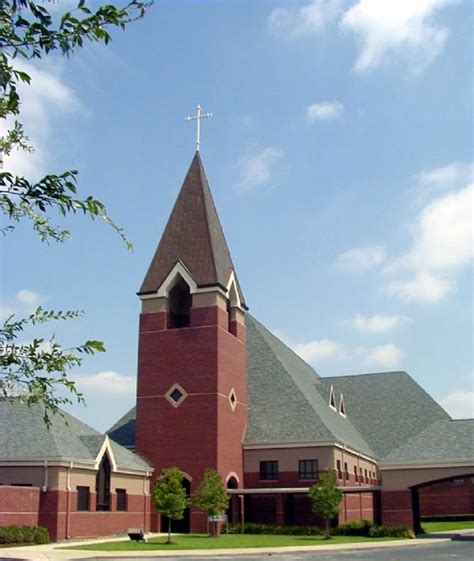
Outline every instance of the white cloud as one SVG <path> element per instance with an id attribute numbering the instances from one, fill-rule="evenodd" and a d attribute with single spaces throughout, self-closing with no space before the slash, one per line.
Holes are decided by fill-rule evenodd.
<path id="1" fill-rule="evenodd" d="M 402 62 L 405 68 L 418 72 L 427 67 L 441 52 L 448 36 L 448 29 L 434 22 L 434 16 L 449 3 L 438 0 L 397 0 L 392 1 L 370 0 L 359 0 L 355 3 L 341 0 L 312 0 L 309 4 L 273 9 L 268 19 L 269 29 L 279 37 L 295 38 L 310 35 L 319 35 L 331 25 L 338 25 L 340 31 L 354 36 L 359 48 L 355 69 L 360 72 L 379 67 L 387 63 Z"/>
<path id="2" fill-rule="evenodd" d="M 322 339 L 310 341 L 302 343 L 293 344 L 292 347 L 297 354 L 307 362 L 314 362 L 329 359 L 340 355 L 344 355 L 344 349 L 339 343 L 333 340 L 325 338 Z"/>
<path id="3" fill-rule="evenodd" d="M 244 158 L 240 160 L 239 165 L 241 179 L 239 185 L 242 190 L 247 190 L 267 184 L 271 181 L 273 168 L 276 163 L 283 157 L 283 152 L 277 148 L 267 147 L 254 156 Z"/>
<path id="4" fill-rule="evenodd" d="M 351 271 L 364 271 L 376 268 L 386 259 L 386 251 L 384 246 L 378 245 L 368 245 L 370 246 L 357 247 L 347 251 L 339 255 L 336 260 L 336 264 L 342 268 Z"/>
<path id="5" fill-rule="evenodd" d="M 320 33 L 330 24 L 336 21 L 341 13 L 343 4 L 342 0 L 313 0 L 312 2 L 293 8 L 277 8 L 273 9 L 269 16 L 268 23 L 271 31 L 279 36 L 296 37 L 316 33 Z"/>
<path id="6" fill-rule="evenodd" d="M 386 289 L 389 293 L 395 295 L 408 302 L 414 302 L 422 304 L 430 304 L 437 303 L 453 290 L 454 286 L 453 282 L 441 276 L 425 272 L 418 272 L 412 279 L 403 281 L 391 281 Z"/>
<path id="7" fill-rule="evenodd" d="M 439 402 L 453 418 L 462 419 L 474 417 L 474 391 L 464 391 L 460 390 L 451 393 L 439 399 Z"/>
<path id="8" fill-rule="evenodd" d="M 127 376 L 114 371 L 105 371 L 90 375 L 76 375 L 75 380 L 78 387 L 81 391 L 87 391 L 93 393 L 116 394 L 132 394 L 135 392 L 136 378 L 132 376 Z"/>
<path id="9" fill-rule="evenodd" d="M 336 119 L 340 117 L 344 111 L 344 107 L 342 103 L 334 101 L 328 102 L 323 102 L 315 103 L 307 107 L 306 114 L 306 118 L 309 123 L 313 123 L 317 121 L 324 121 Z"/>
<path id="10" fill-rule="evenodd" d="M 434 199 L 421 211 L 415 221 L 412 248 L 393 261 L 385 270 L 389 273 L 411 272 L 412 276 L 407 279 L 392 281 L 388 286 L 388 291 L 409 301 L 424 303 L 437 303 L 455 288 L 455 275 L 463 268 L 469 265 L 473 258 L 473 220 L 474 184 Z M 443 174 L 439 173 L 432 176 L 439 179 Z"/>
<path id="11" fill-rule="evenodd" d="M 357 350 L 358 354 L 362 356 L 365 363 L 369 365 L 380 366 L 384 368 L 393 368 L 400 367 L 401 361 L 405 358 L 406 354 L 396 345 L 392 343 L 368 348 L 362 347 Z"/>
<path id="12" fill-rule="evenodd" d="M 78 110 L 80 105 L 72 89 L 64 83 L 60 76 L 56 74 L 45 66 L 40 68 L 29 62 L 17 60 L 14 66 L 30 75 L 31 79 L 31 85 L 20 83 L 18 89 L 20 95 L 21 103 L 19 120 L 23 123 L 26 134 L 35 150 L 33 154 L 23 151 L 14 150 L 10 155 L 4 158 L 4 168 L 13 173 L 18 175 L 36 179 L 46 172 L 47 167 L 52 160 L 50 145 L 53 128 L 59 119 L 66 114 Z M 3 135 L 12 123 L 12 120 L 5 120 L 0 123 L 0 135 Z M 62 66 L 55 65 L 55 71 Z"/>
<path id="13" fill-rule="evenodd" d="M 448 36 L 448 29 L 433 23 L 433 15 L 443 7 L 443 2 L 439 0 L 399 0 L 392 2 L 382 2 L 378 0 L 361 0 L 345 12 L 340 22 L 341 29 L 354 34 L 359 45 L 360 51 L 355 65 L 355 69 L 362 72 L 382 65 L 395 59 L 402 61 L 416 71 L 421 70 L 430 64 L 440 53 Z"/>
<path id="14" fill-rule="evenodd" d="M 12 315 L 29 314 L 47 299 L 43 296 L 28 289 L 22 289 L 16 293 L 14 302 L 6 303 L 2 302 L 0 305 L 0 319 L 4 320 Z"/>
<path id="15" fill-rule="evenodd" d="M 430 185 L 453 188 L 465 185 L 473 181 L 474 177 L 474 164 L 471 162 L 452 162 L 450 164 L 429 170 L 422 170 L 417 176 L 419 183 L 426 185 Z"/>
<path id="16" fill-rule="evenodd" d="M 365 316 L 361 314 L 357 314 L 350 323 L 359 331 L 367 333 L 384 333 L 411 322 L 411 318 L 403 315 L 390 315 L 376 314 L 372 316 Z"/>

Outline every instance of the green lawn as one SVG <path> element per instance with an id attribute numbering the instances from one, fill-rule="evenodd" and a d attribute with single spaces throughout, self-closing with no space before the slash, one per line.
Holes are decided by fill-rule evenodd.
<path id="1" fill-rule="evenodd" d="M 384 541 L 392 538 L 374 538 L 343 536 L 337 536 L 325 541 L 322 536 L 295 536 L 261 535 L 222 535 L 216 539 L 200 534 L 172 536 L 173 544 L 169 545 L 164 544 L 166 537 L 153 538 L 147 543 L 140 542 L 122 541 L 95 544 L 61 548 L 62 549 L 69 549 L 93 551 L 131 551 L 211 549 L 240 548 L 296 546 L 331 545 L 350 543 Z"/>
<path id="2" fill-rule="evenodd" d="M 422 527 L 424 531 L 428 533 L 444 531 L 448 531 L 464 529 L 469 529 L 474 528 L 474 518 L 471 520 L 449 521 L 429 522 L 422 522 Z"/>

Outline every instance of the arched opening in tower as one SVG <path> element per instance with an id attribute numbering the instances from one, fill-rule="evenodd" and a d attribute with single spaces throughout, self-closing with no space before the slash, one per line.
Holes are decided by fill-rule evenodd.
<path id="1" fill-rule="evenodd" d="M 169 307 L 168 328 L 178 328 L 189 327 L 190 323 L 190 312 L 192 304 L 192 298 L 188 284 L 181 278 L 172 289 L 169 294 Z"/>

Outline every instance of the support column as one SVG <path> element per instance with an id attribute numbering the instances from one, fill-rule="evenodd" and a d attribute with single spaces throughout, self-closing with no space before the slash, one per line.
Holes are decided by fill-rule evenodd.
<path id="1" fill-rule="evenodd" d="M 282 494 L 277 494 L 276 497 L 276 524 L 280 526 L 281 526 L 285 525 L 286 521 L 285 510 L 285 496 Z"/>

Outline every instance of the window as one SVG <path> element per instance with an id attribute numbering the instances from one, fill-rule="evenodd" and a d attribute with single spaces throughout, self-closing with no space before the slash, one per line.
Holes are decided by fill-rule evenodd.
<path id="1" fill-rule="evenodd" d="M 117 498 L 116 506 L 116 510 L 119 511 L 126 511 L 127 509 L 127 493 L 125 489 L 116 489 L 116 500 Z"/>
<path id="2" fill-rule="evenodd" d="M 278 480 L 278 461 L 261 461 L 260 464 L 260 480 Z"/>
<path id="3" fill-rule="evenodd" d="M 345 478 L 348 479 L 349 479 L 348 465 L 346 461 L 344 464 Z"/>
<path id="4" fill-rule="evenodd" d="M 357 466 L 354 466 L 354 474 L 355 482 L 358 482 L 358 477 Z"/>
<path id="5" fill-rule="evenodd" d="M 364 470 L 365 474 L 365 482 L 368 483 L 368 474 L 367 469 Z"/>
<path id="6" fill-rule="evenodd" d="M 299 479 L 306 480 L 312 480 L 318 478 L 318 460 L 299 460 Z"/>
<path id="7" fill-rule="evenodd" d="M 331 386 L 330 390 L 329 405 L 331 408 L 337 411 L 335 395 L 333 386 Z"/>
<path id="8" fill-rule="evenodd" d="M 346 413 L 344 401 L 343 394 L 341 393 L 340 401 L 339 412 L 343 417 L 346 417 Z"/>
<path id="9" fill-rule="evenodd" d="M 96 486 L 97 500 L 96 511 L 110 511 L 110 476 L 111 468 L 109 459 L 106 453 L 103 455 L 96 478 Z"/>
<path id="10" fill-rule="evenodd" d="M 77 511 L 90 511 L 90 492 L 89 487 L 83 486 L 76 486 L 77 498 Z"/>
<path id="11" fill-rule="evenodd" d="M 341 462 L 340 460 L 337 460 L 337 475 L 338 479 L 342 479 Z"/>

